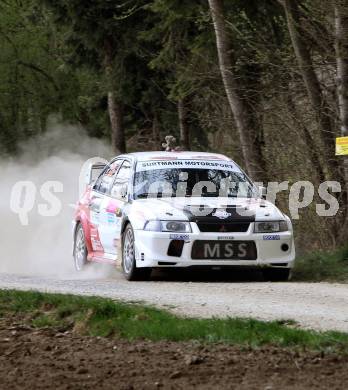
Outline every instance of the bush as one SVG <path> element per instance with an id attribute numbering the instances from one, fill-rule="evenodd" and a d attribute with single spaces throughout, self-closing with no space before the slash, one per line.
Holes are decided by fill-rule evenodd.
<path id="1" fill-rule="evenodd" d="M 297 259 L 295 265 L 293 272 L 293 280 L 298 281 L 339 281 L 341 282 L 348 281 L 348 247 L 345 247 L 332 252 L 328 252 L 324 251 L 311 253 Z"/>

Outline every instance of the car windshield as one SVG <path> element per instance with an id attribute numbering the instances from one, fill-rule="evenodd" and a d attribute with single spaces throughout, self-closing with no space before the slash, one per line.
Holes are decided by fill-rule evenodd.
<path id="1" fill-rule="evenodd" d="M 235 171 L 214 169 L 176 168 L 164 169 L 144 170 L 135 172 L 134 191 L 134 198 L 181 197 L 238 197 L 249 198 L 257 196 L 257 190 L 244 173 Z"/>

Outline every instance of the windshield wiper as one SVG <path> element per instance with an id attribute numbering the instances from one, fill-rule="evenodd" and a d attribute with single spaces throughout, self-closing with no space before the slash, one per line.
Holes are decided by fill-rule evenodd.
<path id="1" fill-rule="evenodd" d="M 137 193 L 136 198 L 140 198 L 140 199 L 149 197 L 153 197 L 157 194 L 145 193 L 140 193 L 142 194 L 138 194 Z"/>
<path id="2" fill-rule="evenodd" d="M 150 197 L 151 198 L 166 198 L 171 197 L 173 196 L 168 194 L 154 193 L 143 193 L 135 195 L 135 199 L 136 198 L 142 199 Z"/>

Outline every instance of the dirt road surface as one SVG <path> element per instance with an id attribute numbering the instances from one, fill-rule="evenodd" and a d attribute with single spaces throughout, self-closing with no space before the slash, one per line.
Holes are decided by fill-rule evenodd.
<path id="1" fill-rule="evenodd" d="M 304 351 L 289 350 L 267 346 L 259 349 L 240 348 L 232 345 L 168 342 L 135 341 L 131 342 L 110 338 L 82 337 L 71 331 L 48 329 L 36 329 L 23 325 L 20 317 L 8 319 L 0 319 L 0 388 L 8 390 L 57 389 L 61 390 L 100 389 L 140 390 L 147 389 L 204 389 L 272 390 L 311 389 L 344 389 L 348 380 L 348 357 Z"/>
<path id="2" fill-rule="evenodd" d="M 336 330 L 348 332 L 348 285 L 323 283 L 275 283 L 251 281 L 216 279 L 210 276 L 192 282 L 190 278 L 165 277 L 158 278 L 149 282 L 126 282 L 118 271 L 112 271 L 112 275 L 96 277 L 94 273 L 87 275 L 71 275 L 64 278 L 29 276 L 23 276 L 4 274 L 0 274 L 0 289 L 38 290 L 44 292 L 53 292 L 105 297 L 131 302 L 144 302 L 151 305 L 168 309 L 175 313 L 186 316 L 206 317 L 250 317 L 265 320 L 294 320 L 303 327 L 321 330 Z"/>

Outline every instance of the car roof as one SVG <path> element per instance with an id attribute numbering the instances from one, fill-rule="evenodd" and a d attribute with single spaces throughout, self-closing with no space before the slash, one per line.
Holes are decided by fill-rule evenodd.
<path id="1" fill-rule="evenodd" d="M 200 152 L 186 151 L 153 151 L 151 152 L 138 152 L 126 154 L 117 157 L 132 157 L 138 161 L 164 160 L 185 159 L 191 159 L 210 160 L 214 160 L 231 161 L 231 159 L 221 154 L 215 153 Z"/>

